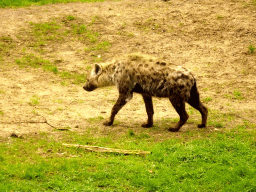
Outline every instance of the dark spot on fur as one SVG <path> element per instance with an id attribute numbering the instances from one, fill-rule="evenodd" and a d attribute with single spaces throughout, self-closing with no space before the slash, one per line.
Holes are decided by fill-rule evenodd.
<path id="1" fill-rule="evenodd" d="M 156 64 L 159 65 L 166 66 L 166 63 L 165 62 L 161 62 L 157 61 Z"/>

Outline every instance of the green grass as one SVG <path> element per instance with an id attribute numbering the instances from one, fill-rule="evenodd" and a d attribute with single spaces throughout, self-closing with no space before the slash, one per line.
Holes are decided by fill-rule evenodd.
<path id="1" fill-rule="evenodd" d="M 34 95 L 34 96 L 30 98 L 30 100 L 29 104 L 33 106 L 41 104 L 40 103 L 40 98 L 38 96 Z"/>
<path id="2" fill-rule="evenodd" d="M 46 43 L 48 47 L 50 45 L 56 46 L 56 43 L 72 41 L 77 41 L 82 43 L 86 45 L 84 51 L 88 52 L 92 52 L 92 54 L 100 52 L 100 53 L 105 52 L 111 47 L 111 43 L 102 39 L 100 34 L 94 29 L 93 25 L 95 21 L 100 19 L 96 16 L 92 16 L 92 22 L 86 23 L 81 23 L 81 18 L 79 18 L 69 15 L 62 18 L 55 18 L 48 22 L 40 23 L 36 23 L 30 22 L 31 27 L 28 33 L 30 34 L 28 43 L 27 47 L 34 47 L 34 50 L 38 51 L 40 54 L 46 51 L 45 47 Z M 27 36 L 27 32 L 25 31 L 23 38 Z"/>
<path id="3" fill-rule="evenodd" d="M 211 97 L 207 97 L 203 99 L 204 102 L 208 102 L 212 101 L 212 98 Z"/>
<path id="4" fill-rule="evenodd" d="M 225 94 L 225 97 L 229 99 L 233 99 L 242 100 L 245 98 L 241 95 L 243 94 L 237 89 L 236 88 L 233 92 L 233 95 L 227 94 Z"/>
<path id="5" fill-rule="evenodd" d="M 62 26 L 61 24 L 56 22 L 57 21 L 50 21 L 48 22 L 40 23 L 36 23 L 30 22 L 30 30 L 31 31 L 25 32 L 30 34 L 30 45 L 29 43 L 28 47 L 40 47 L 42 50 L 46 43 L 48 44 L 61 40 L 63 41 L 65 36 L 63 31 L 62 28 L 61 30 Z M 26 37 L 25 33 L 23 36 Z"/>
<path id="6" fill-rule="evenodd" d="M 57 72 L 58 74 L 58 70 L 56 66 L 52 64 L 51 63 L 49 60 L 46 60 L 40 57 L 36 56 L 33 54 L 26 54 L 26 55 L 19 59 L 16 59 L 15 63 L 21 67 L 25 67 L 28 66 L 36 68 L 42 67 L 45 71 L 50 71 L 56 74 Z"/>
<path id="7" fill-rule="evenodd" d="M 55 22 L 50 22 L 40 23 L 36 23 L 30 22 L 30 25 L 32 25 L 35 33 L 35 35 L 39 36 L 53 34 L 59 29 L 60 29 L 60 25 L 59 25 Z"/>
<path id="8" fill-rule="evenodd" d="M 31 27 L 29 32 L 30 34 L 30 43 L 31 41 L 30 47 L 39 47 L 43 49 L 46 43 L 49 44 L 53 44 L 60 41 L 62 42 L 69 41 L 79 41 L 82 43 L 87 44 L 92 47 L 96 49 L 105 49 L 110 46 L 110 42 L 106 46 L 106 41 L 98 42 L 100 34 L 96 31 L 94 29 L 91 22 L 87 23 L 81 23 L 81 19 L 76 17 L 69 15 L 64 18 L 57 18 L 51 19 L 52 21 L 41 23 L 36 23 L 30 22 Z M 98 43 L 95 47 L 94 45 L 97 41 Z M 24 35 L 26 36 L 27 31 Z"/>
<path id="9" fill-rule="evenodd" d="M 63 72 L 59 72 L 58 74 L 62 79 L 66 80 L 70 80 L 75 84 L 81 84 L 86 82 L 86 75 L 82 74 L 74 73 L 73 71 L 73 73 L 65 71 L 61 71 Z"/>
<path id="10" fill-rule="evenodd" d="M 248 50 L 250 54 L 253 54 L 256 48 L 253 44 L 251 44 L 248 46 Z"/>
<path id="11" fill-rule="evenodd" d="M 216 16 L 218 20 L 221 20 L 225 18 L 221 15 L 218 15 Z"/>
<path id="12" fill-rule="evenodd" d="M 7 36 L 1 36 L 0 39 L 1 42 L 7 42 L 5 43 L 12 42 L 13 42 L 13 39 L 11 37 Z"/>
<path id="13" fill-rule="evenodd" d="M 90 118 L 89 117 L 88 122 L 92 123 L 99 122 L 104 119 L 102 116 L 99 116 L 94 118 Z"/>
<path id="14" fill-rule="evenodd" d="M 15 47 L 14 42 L 12 38 L 8 36 L 0 36 L 0 61 L 2 61 L 4 56 L 10 56 L 11 53 L 10 52 L 11 49 Z"/>
<path id="15" fill-rule="evenodd" d="M 83 34 L 87 32 L 88 32 L 86 26 L 84 25 L 74 25 L 72 26 L 73 30 L 73 33 L 76 34 Z"/>
<path id="16" fill-rule="evenodd" d="M 75 17 L 71 15 L 68 15 L 67 18 L 69 21 L 74 20 L 75 20 Z"/>
<path id="17" fill-rule="evenodd" d="M 107 51 L 107 50 L 111 45 L 111 43 L 107 41 L 105 41 L 100 43 L 99 43 L 95 46 L 88 47 L 84 48 L 84 51 L 101 51 L 99 50 Z"/>
<path id="18" fill-rule="evenodd" d="M 233 94 L 236 100 L 237 99 L 242 100 L 243 99 L 242 94 L 239 90 L 235 90 L 234 89 Z"/>
<path id="19" fill-rule="evenodd" d="M 59 71 L 56 65 L 51 62 L 40 57 L 36 56 L 33 54 L 26 54 L 26 55 L 19 59 L 16 59 L 15 63 L 21 67 L 26 67 L 41 68 L 45 71 L 51 72 L 60 77 L 64 80 L 69 80 L 73 82 L 71 83 L 77 84 L 81 84 L 85 82 L 86 81 L 86 77 L 84 74 L 80 74 L 73 72 L 63 71 Z"/>
<path id="20" fill-rule="evenodd" d="M 148 134 L 136 133 L 132 130 L 128 130 L 126 134 L 117 136 L 105 136 L 96 138 L 89 134 L 79 134 L 72 132 L 61 132 L 62 136 L 57 139 L 46 134 L 41 134 L 37 136 L 23 138 L 25 139 L 13 138 L 0 143 L 0 191 L 120 191 L 256 191 L 256 143 L 255 130 L 237 129 L 232 130 L 219 133 L 209 133 L 201 131 L 179 133 L 180 137 L 175 137 L 172 133 L 168 133 L 170 137 L 161 142 L 155 141 L 153 137 Z M 84 145 L 93 145 L 123 149 L 137 149 L 153 152 L 145 157 L 133 155 L 127 156 L 115 154 L 88 152 L 79 148 L 67 148 L 61 145 L 61 143 L 76 143 Z"/>
<path id="21" fill-rule="evenodd" d="M 0 8 L 15 7 L 21 7 L 35 5 L 43 5 L 48 4 L 61 3 L 78 2 L 88 2 L 86 3 L 95 2 L 102 2 L 106 0 L 1 0 L 0 3 Z M 119 1 L 117 0 L 111 0 L 114 1 Z"/>

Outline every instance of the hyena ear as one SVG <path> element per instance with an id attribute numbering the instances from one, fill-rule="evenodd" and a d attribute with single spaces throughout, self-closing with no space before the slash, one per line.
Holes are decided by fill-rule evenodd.
<path id="1" fill-rule="evenodd" d="M 101 65 L 97 64 L 95 64 L 95 66 L 94 71 L 95 75 L 100 75 L 102 73 L 102 69 Z"/>

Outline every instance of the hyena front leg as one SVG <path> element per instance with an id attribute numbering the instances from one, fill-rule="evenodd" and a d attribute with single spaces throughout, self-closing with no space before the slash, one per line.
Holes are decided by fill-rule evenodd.
<path id="1" fill-rule="evenodd" d="M 153 115 L 154 113 L 152 100 L 152 96 L 147 95 L 143 94 L 142 95 L 143 99 L 145 104 L 146 110 L 148 117 L 148 119 L 146 123 L 142 124 L 142 127 L 146 128 L 154 126 L 153 125 Z"/>
<path id="2" fill-rule="evenodd" d="M 132 97 L 132 96 L 127 95 L 129 94 L 120 94 L 119 92 L 119 96 L 118 99 L 112 109 L 111 114 L 111 115 L 108 121 L 104 122 L 103 124 L 107 126 L 111 126 L 113 124 L 115 116 L 118 112 Z"/>
<path id="3" fill-rule="evenodd" d="M 172 132 L 175 132 L 179 130 L 182 126 L 183 125 L 185 124 L 189 116 L 188 115 L 185 109 L 185 103 L 182 98 L 178 97 L 170 97 L 169 99 L 171 102 L 173 106 L 177 112 L 179 114 L 180 118 L 179 122 L 172 128 L 167 129 Z"/>

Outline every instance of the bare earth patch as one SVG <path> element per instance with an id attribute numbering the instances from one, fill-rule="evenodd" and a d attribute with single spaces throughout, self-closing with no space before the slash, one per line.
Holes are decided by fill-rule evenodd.
<path id="1" fill-rule="evenodd" d="M 82 83 L 75 83 L 69 79 L 63 80 L 62 76 L 43 69 L 39 67 L 19 66 L 17 60 L 32 54 L 51 62 L 61 71 L 86 75 L 94 62 L 106 62 L 126 54 L 137 52 L 154 56 L 165 60 L 169 63 L 183 66 L 189 69 L 196 75 L 202 100 L 210 110 L 209 117 L 209 124 L 205 131 L 213 131 L 223 128 L 231 128 L 237 125 L 245 124 L 250 128 L 256 124 L 256 53 L 250 53 L 248 49 L 249 45 L 256 45 L 256 7 L 248 1 L 237 0 L 233 1 L 206 0 L 202 1 L 169 1 L 151 0 L 147 1 L 125 0 L 117 2 L 56 4 L 36 7 L 13 9 L 0 9 L 0 137 L 9 137 L 12 133 L 23 134 L 33 134 L 41 132 L 52 132 L 57 129 L 83 132 L 92 131 L 96 134 L 121 134 L 130 129 L 137 131 L 147 131 L 139 126 L 146 118 L 145 106 L 140 95 L 136 95 L 120 112 L 117 116 L 113 127 L 104 127 L 102 123 L 103 119 L 107 118 L 118 94 L 116 88 L 109 87 L 88 93 L 82 89 Z M 154 118 L 156 127 L 149 133 L 158 136 L 174 134 L 178 135 L 187 130 L 197 129 L 196 125 L 200 120 L 200 115 L 187 106 L 190 117 L 189 122 L 177 133 L 171 133 L 167 130 L 178 116 L 167 99 L 160 99 L 154 98 L 155 114 Z M 39 35 L 34 32 L 36 24 L 41 24 L 53 22 L 50 33 L 43 31 Z"/>

